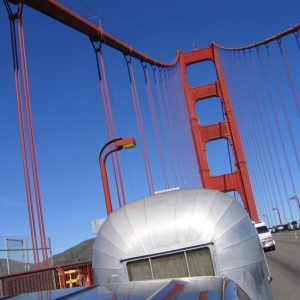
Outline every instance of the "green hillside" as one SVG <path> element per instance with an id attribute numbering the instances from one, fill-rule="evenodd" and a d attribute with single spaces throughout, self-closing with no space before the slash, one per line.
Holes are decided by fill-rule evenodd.
<path id="1" fill-rule="evenodd" d="M 52 257 L 53 261 L 53 266 L 56 266 L 66 264 L 83 261 L 92 260 L 92 256 L 93 244 L 95 239 L 93 237 L 92 239 L 86 240 L 73 247 L 68 249 L 65 251 Z"/>

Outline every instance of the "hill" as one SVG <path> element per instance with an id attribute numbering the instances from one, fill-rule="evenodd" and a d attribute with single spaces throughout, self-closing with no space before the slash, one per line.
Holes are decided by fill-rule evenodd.
<path id="1" fill-rule="evenodd" d="M 32 269 L 34 267 L 30 264 L 24 265 L 24 262 L 17 261 L 13 259 L 9 259 L 9 260 L 2 258 L 0 258 L 0 275 L 4 275 L 10 273 L 23 272 L 28 269 Z M 8 264 L 9 262 L 9 266 Z"/>
<path id="2" fill-rule="evenodd" d="M 65 251 L 52 257 L 53 261 L 53 266 L 56 266 L 65 264 L 78 262 L 83 261 L 92 260 L 92 255 L 93 245 L 95 238 L 93 238 L 84 241 L 73 247 L 68 249 Z"/>
<path id="3" fill-rule="evenodd" d="M 92 256 L 93 244 L 95 239 L 93 238 L 84 241 L 73 247 L 63 252 L 52 257 L 53 262 L 53 266 L 57 266 L 66 264 L 92 260 Z M 0 258 L 0 275 L 4 275 L 10 273 L 23 272 L 27 269 L 33 270 L 33 264 L 30 264 L 25 268 L 24 262 L 17 261 L 9 258 L 9 269 L 7 263 L 7 258 Z"/>

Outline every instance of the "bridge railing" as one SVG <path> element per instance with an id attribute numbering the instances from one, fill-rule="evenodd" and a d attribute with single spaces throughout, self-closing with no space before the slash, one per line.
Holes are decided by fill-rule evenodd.
<path id="1" fill-rule="evenodd" d="M 75 263 L 58 266 L 55 266 L 43 269 L 29 271 L 3 275 L 0 276 L 0 297 L 5 296 L 15 295 L 33 292 L 52 290 L 66 288 L 71 288 L 76 286 L 76 281 L 77 275 L 79 270 L 86 276 L 87 285 L 93 285 L 92 266 L 92 261 L 84 261 L 86 262 Z"/>

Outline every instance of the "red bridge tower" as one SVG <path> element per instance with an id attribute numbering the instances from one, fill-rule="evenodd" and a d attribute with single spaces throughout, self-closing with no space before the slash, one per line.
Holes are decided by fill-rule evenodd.
<path id="1" fill-rule="evenodd" d="M 238 191 L 241 197 L 245 208 L 248 212 L 252 220 L 258 221 L 258 217 L 255 203 L 248 172 L 244 155 L 237 125 L 232 108 L 225 81 L 223 77 L 220 63 L 218 57 L 217 50 L 214 44 L 207 48 L 201 49 L 194 48 L 194 51 L 185 53 L 180 52 L 179 57 L 181 73 L 183 79 L 184 89 L 193 138 L 202 184 L 204 188 L 216 189 L 223 192 Z M 236 170 L 227 174 L 216 176 L 211 176 L 209 168 L 205 148 L 207 142 L 225 137 L 229 142 L 232 148 L 236 166 Z M 220 97 L 225 114 L 225 120 L 215 124 L 203 126 L 199 124 L 195 107 L 196 102 L 205 99 L 212 97 Z M 217 81 L 209 84 L 195 87 L 189 87 L 186 75 L 186 66 L 205 61 L 212 61 L 215 67 L 217 76 Z"/>

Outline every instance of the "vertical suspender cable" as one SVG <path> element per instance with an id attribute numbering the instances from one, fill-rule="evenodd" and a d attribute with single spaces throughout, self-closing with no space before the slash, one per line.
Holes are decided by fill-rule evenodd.
<path id="1" fill-rule="evenodd" d="M 27 203 L 29 219 L 33 253 L 34 259 L 34 267 L 35 269 L 39 268 L 39 264 L 40 264 L 37 240 L 35 221 L 31 189 L 30 178 L 28 163 L 28 159 L 26 147 L 25 126 L 22 103 L 22 96 L 20 80 L 20 76 L 18 60 L 17 41 L 16 37 L 15 20 L 16 18 L 20 18 L 20 11 L 16 14 L 12 14 L 11 10 L 6 0 L 5 3 L 9 15 L 11 36 L 12 50 L 13 57 L 14 77 L 16 93 L 17 108 L 18 114 L 18 118 L 22 156 L 23 167 L 25 186 Z"/>
<path id="2" fill-rule="evenodd" d="M 175 179 L 176 177 L 175 171 L 172 154 L 170 140 L 167 127 L 166 116 L 164 109 L 162 95 L 160 84 L 161 80 L 161 84 L 162 82 L 161 72 L 160 75 L 160 82 L 158 77 L 157 70 L 155 66 L 152 66 L 153 73 L 154 77 L 157 94 L 159 107 L 161 117 L 163 126 L 164 134 L 166 139 L 166 143 L 168 154 L 170 160 L 172 173 L 174 182 L 178 181 Z M 163 94 L 166 95 L 166 93 Z"/>
<path id="3" fill-rule="evenodd" d="M 145 135 L 140 108 L 138 95 L 137 91 L 135 78 L 131 58 L 127 59 L 125 55 L 124 57 L 126 61 L 129 75 L 130 85 L 132 96 L 134 107 L 135 114 L 137 123 L 139 136 L 141 145 L 142 152 L 144 164 L 147 180 L 148 185 L 149 193 L 152 194 L 154 193 L 154 189 L 151 169 L 150 165 L 148 152 L 146 142 Z"/>
<path id="4" fill-rule="evenodd" d="M 265 101 L 264 95 L 262 89 L 262 85 L 259 80 L 259 77 L 257 68 L 252 55 L 251 56 L 251 62 L 253 70 L 254 70 L 255 84 L 253 84 L 253 87 L 256 86 L 258 90 L 259 96 L 255 97 L 257 112 L 261 121 L 260 126 L 262 128 L 263 138 L 259 134 L 260 140 L 260 144 L 263 149 L 264 158 L 264 162 L 267 166 L 267 168 L 262 168 L 263 171 L 267 171 L 268 175 L 267 176 L 268 180 L 265 180 L 267 188 L 270 182 L 273 198 L 275 202 L 276 206 L 278 206 L 278 202 L 277 198 L 282 199 L 281 191 L 280 190 L 275 168 L 274 161 L 272 158 L 272 154 L 267 132 L 265 125 L 263 121 L 266 117 L 270 123 L 268 113 L 263 114 L 258 98 L 259 100 L 260 98 L 264 105 Z M 271 169 L 274 176 L 277 190 L 277 193 L 275 193 L 273 181 L 269 166 L 269 161 L 270 161 L 272 169 Z M 267 149 L 267 154 L 266 152 L 264 144 L 265 144 Z M 271 199 L 270 194 L 267 198 Z M 270 193 L 269 188 L 268 189 L 268 193 Z"/>
<path id="5" fill-rule="evenodd" d="M 246 152 L 248 150 L 247 160 L 247 164 L 249 167 L 249 172 L 252 168 L 257 175 L 257 165 L 251 162 L 255 161 L 254 160 L 250 145 L 252 145 L 253 139 L 251 135 L 251 131 L 247 116 L 248 116 L 248 107 L 246 106 L 249 101 L 244 99 L 244 95 L 248 94 L 248 91 L 245 91 L 246 88 L 245 85 L 247 81 L 245 78 L 244 65 L 241 58 L 240 52 L 234 51 L 226 51 L 222 49 L 225 53 L 224 57 L 224 73 L 232 101 L 233 106 L 234 104 L 234 99 L 236 103 L 234 108 L 235 114 L 237 118 L 239 130 L 243 144 Z M 258 188 L 255 192 L 260 195 L 260 188 L 256 175 L 251 180 L 252 185 L 256 185 Z M 237 78 L 241 80 L 241 82 L 237 82 L 230 79 Z M 260 202 L 256 201 L 256 205 L 260 205 Z M 246 139 L 242 138 L 246 136 L 248 137 Z M 222 53 L 219 48 L 220 55 Z M 245 115 L 245 109 L 247 112 Z M 260 199 L 257 196 L 256 199 Z"/>
<path id="6" fill-rule="evenodd" d="M 174 123 L 175 116 L 174 118 L 171 109 L 175 104 L 176 99 L 174 93 L 174 89 L 171 84 L 171 71 L 173 74 L 173 69 L 170 71 L 166 72 L 166 68 L 165 71 L 165 76 L 168 86 L 165 91 L 170 91 L 169 96 L 166 97 L 167 105 L 166 104 L 167 110 L 167 115 L 168 117 L 171 134 L 172 142 L 175 147 L 173 147 L 175 154 L 175 156 L 179 173 L 179 177 L 182 185 L 184 185 L 184 180 L 181 163 L 180 162 L 178 148 L 179 150 L 178 140 L 175 133 L 176 129 L 175 127 L 176 121 Z M 176 179 L 177 184 L 178 186 L 177 177 Z M 171 101 L 172 105 L 170 103 Z"/>
<path id="7" fill-rule="evenodd" d="M 100 90 L 101 94 L 102 104 L 104 112 L 106 128 L 108 139 L 111 140 L 115 138 L 115 132 L 109 96 L 107 83 L 106 76 L 104 61 L 101 46 L 97 47 L 92 43 L 95 51 L 96 59 Z M 113 173 L 116 186 L 116 189 L 119 207 L 126 202 L 125 199 L 123 183 L 122 176 L 121 176 L 119 160 L 118 153 L 112 153 L 112 159 Z M 120 188 L 122 190 L 120 195 Z M 122 202 L 121 199 L 121 195 L 122 194 Z"/>
<path id="8" fill-rule="evenodd" d="M 164 157 L 162 147 L 159 130 L 158 126 L 158 122 L 155 109 L 153 97 L 151 89 L 149 75 L 148 71 L 147 66 L 146 64 L 142 63 L 146 84 L 147 93 L 149 102 L 152 119 L 156 140 L 156 142 L 158 150 L 160 162 L 162 170 L 165 187 L 165 188 L 169 188 L 168 180 L 165 165 Z"/>
<path id="9" fill-rule="evenodd" d="M 174 180 L 174 183 L 177 188 L 178 184 L 177 175 L 176 173 L 174 159 L 173 154 L 171 150 L 171 144 L 170 137 L 167 130 L 167 123 L 171 124 L 170 123 L 170 114 L 169 101 L 166 86 L 166 76 L 164 71 L 164 77 L 162 73 L 162 68 L 160 68 L 160 75 L 163 93 L 165 101 L 166 111 L 166 117 L 162 116 L 163 120 L 164 118 L 165 128 L 165 132 L 167 140 L 168 145 L 169 155 L 171 163 L 172 172 Z M 171 137 L 172 138 L 174 134 L 173 129 L 170 125 Z"/>
<path id="10" fill-rule="evenodd" d="M 253 159 L 251 164 L 253 169 L 259 169 L 259 172 L 263 174 L 263 178 L 266 178 L 262 162 L 262 159 L 264 152 L 258 140 L 257 135 L 259 138 L 259 131 L 258 124 L 259 120 L 257 117 L 257 107 L 253 103 L 251 97 L 253 93 L 255 99 L 256 97 L 255 88 L 253 82 L 252 75 L 249 69 L 249 65 L 246 56 L 245 50 L 243 50 L 238 52 L 240 54 L 243 53 L 243 58 L 244 62 L 241 65 L 243 70 L 243 75 L 246 80 L 244 78 L 244 84 L 246 91 L 242 94 L 248 95 L 246 103 L 244 105 L 244 118 L 246 119 L 249 115 L 254 116 L 247 122 L 246 122 L 248 130 L 250 144 L 250 149 L 254 147 L 258 151 L 253 151 L 253 155 L 254 159 Z M 265 211 L 266 205 L 264 198 L 262 199 L 264 200 L 259 203 L 263 211 Z M 265 194 L 265 186 L 262 187 L 258 185 L 260 190 L 263 189 Z"/>
<path id="11" fill-rule="evenodd" d="M 269 115 L 266 101 L 264 97 L 261 98 L 265 114 L 265 116 L 268 126 L 273 150 L 274 148 L 275 156 L 275 161 L 277 161 L 279 172 L 285 193 L 287 196 L 287 190 L 286 183 L 280 158 L 279 159 L 279 154 L 278 149 L 276 145 L 276 140 L 271 122 Z M 266 70 L 263 63 L 262 58 L 260 54 L 259 47 L 256 47 L 259 63 L 262 75 L 263 75 L 264 84 L 266 87 L 267 94 L 272 107 L 273 115 L 274 115 L 273 97 L 272 95 L 270 86 Z M 270 159 L 273 170 L 274 176 L 276 182 L 277 190 L 281 204 L 282 208 L 284 208 L 283 202 L 282 201 L 283 197 L 280 190 L 279 184 L 276 173 L 275 167 L 273 163 L 274 159 Z M 284 211 L 283 209 L 285 220 L 286 218 L 285 209 Z M 290 211 L 290 212 L 292 216 L 292 212 Z"/>
<path id="12" fill-rule="evenodd" d="M 40 189 L 39 179 L 37 165 L 36 153 L 34 139 L 34 135 L 32 117 L 31 105 L 28 80 L 28 75 L 26 63 L 26 58 L 24 36 L 22 18 L 18 18 L 18 28 L 20 45 L 20 49 L 22 66 L 22 70 L 24 89 L 24 98 L 25 102 L 27 123 L 28 131 L 28 137 L 30 148 L 30 154 L 32 167 L 32 171 L 34 187 L 36 202 L 38 221 L 41 243 L 43 262 L 44 268 L 49 266 L 47 249 L 47 245 L 44 224 L 41 196 Z"/>
<path id="13" fill-rule="evenodd" d="M 300 32 L 296 31 L 295 30 L 294 35 L 296 39 L 297 44 L 300 51 L 300 46 L 299 33 Z"/>
<path id="14" fill-rule="evenodd" d="M 112 138 L 116 138 L 114 124 L 113 120 L 111 107 L 109 94 L 108 89 L 107 78 L 106 73 L 103 56 L 102 49 L 101 47 L 100 49 L 99 56 L 100 59 L 100 63 L 102 71 L 102 77 L 104 85 L 106 99 L 108 112 L 110 126 L 112 134 Z M 120 197 L 118 197 L 119 201 L 119 206 L 126 204 L 124 189 L 120 166 L 119 156 L 117 152 L 115 152 L 111 155 L 113 159 L 113 166 L 115 163 L 114 170 L 116 167 L 117 171 L 118 172 L 114 172 L 116 184 L 118 190 L 121 189 L 122 198 L 120 201 Z M 120 204 L 121 200 L 123 202 Z M 119 190 L 118 193 L 119 195 Z"/>
<path id="15" fill-rule="evenodd" d="M 291 140 L 295 156 L 298 158 L 297 150 L 294 141 L 290 124 L 289 120 L 282 93 L 278 78 L 276 71 L 274 62 L 270 52 L 267 44 L 266 47 L 271 66 L 272 71 L 275 81 L 277 90 L 281 105 L 284 115 L 286 124 L 288 128 L 289 135 Z M 279 135 L 280 140 L 284 155 L 286 164 L 294 194 L 296 194 L 296 190 L 291 170 L 289 159 L 287 155 L 285 144 L 283 140 L 282 132 L 281 131 L 279 126 L 278 125 L 279 123 L 277 115 L 275 108 L 274 108 L 276 123 Z M 300 166 L 298 163 L 298 170 L 300 170 Z M 287 195 L 286 199 L 289 200 L 289 196 Z M 290 208 L 290 201 L 288 201 L 288 204 Z M 299 159 L 297 159 L 297 162 L 299 162 Z M 274 105 L 272 102 L 272 106 Z"/>
<path id="16" fill-rule="evenodd" d="M 184 129 L 182 125 L 186 123 L 185 120 L 189 118 L 187 117 L 188 113 L 184 101 L 181 101 L 180 96 L 179 98 L 181 88 L 183 89 L 182 81 L 180 73 L 179 68 L 175 70 L 175 80 L 173 81 L 175 93 L 175 98 L 177 102 L 178 107 L 176 113 L 173 114 L 177 116 L 176 124 L 177 122 L 176 130 L 177 128 L 176 134 L 180 137 L 178 138 L 180 149 L 180 159 L 183 169 L 184 176 L 183 177 L 184 181 L 183 182 L 183 186 L 185 187 L 189 187 L 190 178 L 190 171 L 189 173 L 187 169 L 188 167 L 187 157 L 186 152 L 187 154 L 187 149 L 183 134 Z M 190 128 L 188 132 L 191 132 Z"/>
<path id="17" fill-rule="evenodd" d="M 298 115 L 299 118 L 300 116 L 300 111 L 299 100 L 296 93 L 293 81 L 289 68 L 288 64 L 284 51 L 281 41 L 282 40 L 278 40 L 278 45 L 279 43 L 280 50 L 284 64 L 286 72 L 289 82 L 290 86 L 293 96 L 295 105 L 297 109 Z M 298 164 L 299 166 L 299 160 L 297 160 Z"/>
<path id="18" fill-rule="evenodd" d="M 270 172 L 270 168 L 264 168 L 268 161 L 263 140 L 261 136 L 261 127 L 264 134 L 264 141 L 267 137 L 265 131 L 265 127 L 263 121 L 264 117 L 261 113 L 261 111 L 256 90 L 257 87 L 261 87 L 256 76 L 256 83 L 254 83 L 253 75 L 250 71 L 250 66 L 245 54 L 245 49 L 244 52 L 244 59 L 246 63 L 247 72 L 248 76 L 246 81 L 252 85 L 248 88 L 253 93 L 254 103 L 249 101 L 249 104 L 251 104 L 252 112 L 249 110 L 247 110 L 247 114 L 255 117 L 253 124 L 254 129 L 253 134 L 254 137 L 253 142 L 258 144 L 255 147 L 254 155 L 257 157 L 258 165 L 263 178 L 264 178 L 265 184 L 261 186 L 264 191 L 264 193 L 269 195 L 263 199 L 262 204 L 264 206 L 264 210 L 266 211 L 266 207 L 265 203 L 267 202 L 269 207 L 271 206 L 270 199 L 272 199 L 270 196 L 269 182 L 273 183 L 272 182 L 272 178 Z M 272 186 L 274 200 L 277 206 L 277 197 Z M 252 64 L 254 63 L 252 56 L 251 49 L 249 49 L 249 53 Z M 269 151 L 267 155 L 270 155 Z M 281 195 L 279 199 L 282 199 Z M 254 66 L 254 71 L 256 70 Z M 265 173 L 268 172 L 268 175 Z"/>
<path id="19" fill-rule="evenodd" d="M 267 90 L 268 98 L 269 98 L 272 110 L 275 120 L 276 128 L 278 132 L 281 143 L 282 148 L 284 149 L 283 141 L 282 136 L 281 130 L 279 125 L 277 115 L 274 104 L 273 97 L 271 91 L 271 90 L 264 66 L 264 65 L 258 51 L 257 52 L 259 59 L 260 65 Z M 279 156 L 278 150 L 276 146 L 275 139 L 272 128 L 271 124 L 269 122 L 269 128 L 271 135 L 273 145 L 276 157 L 276 158 L 281 176 L 286 198 L 288 199 L 288 195 L 286 183 L 281 163 Z M 286 159 L 286 154 L 285 157 Z M 285 218 L 286 220 L 286 215 Z"/>
<path id="20" fill-rule="evenodd" d="M 292 78 L 290 73 L 289 68 L 286 57 L 284 51 L 281 41 L 282 40 L 278 40 L 278 45 L 279 43 L 280 50 L 284 64 L 286 72 L 289 82 L 290 86 L 293 96 L 295 105 L 297 109 L 298 115 L 299 118 L 300 116 L 300 111 L 299 102 L 295 89 Z M 295 144 L 294 138 L 292 132 L 290 124 L 285 107 L 285 106 L 282 100 L 282 104 L 284 107 L 284 111 L 286 118 L 287 124 L 288 122 L 288 127 L 293 148 L 298 166 L 298 170 L 300 170 L 300 163 L 297 148 Z"/>
<path id="21" fill-rule="evenodd" d="M 168 73 L 173 75 L 170 80 L 170 89 L 172 93 L 172 101 L 170 106 L 173 123 L 172 127 L 176 134 L 176 142 L 178 150 L 177 152 L 177 160 L 179 163 L 180 168 L 179 169 L 181 175 L 180 177 L 183 187 L 197 187 L 201 186 L 198 167 L 193 140 L 188 113 L 186 102 L 183 91 L 183 84 L 179 66 L 178 62 Z"/>

